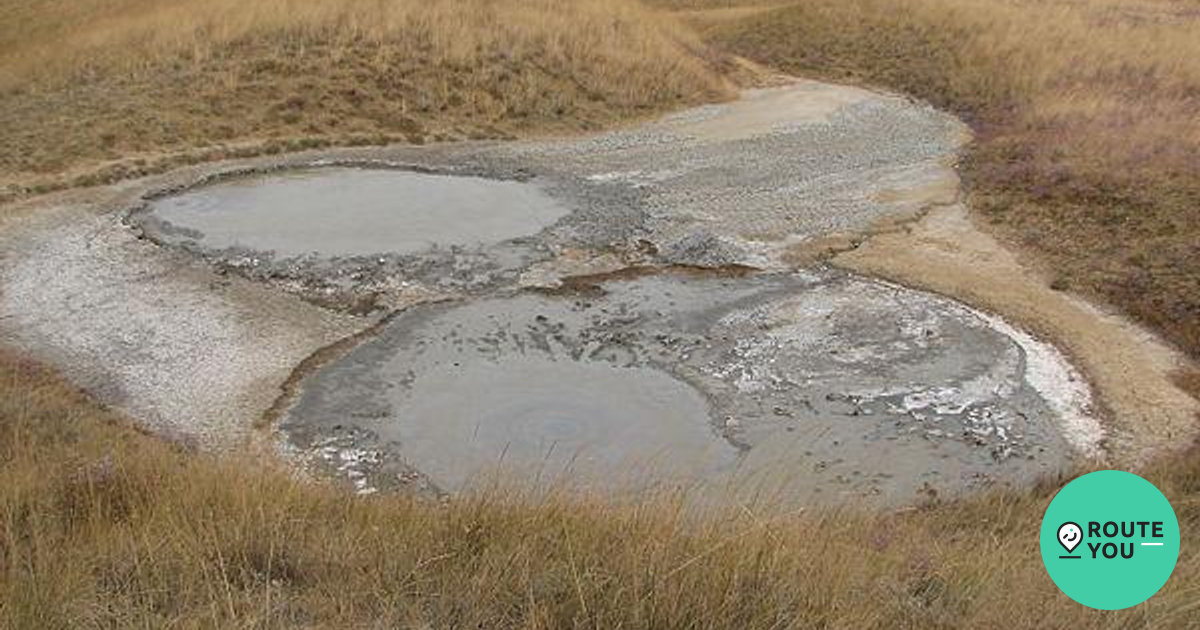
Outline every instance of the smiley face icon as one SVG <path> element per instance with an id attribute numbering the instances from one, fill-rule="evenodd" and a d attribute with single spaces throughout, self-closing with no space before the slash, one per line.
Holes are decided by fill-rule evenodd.
<path id="1" fill-rule="evenodd" d="M 1082 539 L 1082 530 L 1080 526 L 1073 522 L 1065 522 L 1058 528 L 1057 535 L 1058 540 L 1069 555 L 1079 545 Z"/>

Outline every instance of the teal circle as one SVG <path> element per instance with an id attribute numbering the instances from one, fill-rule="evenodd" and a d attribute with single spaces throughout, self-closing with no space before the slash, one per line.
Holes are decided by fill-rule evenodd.
<path id="1" fill-rule="evenodd" d="M 1152 596 L 1167 582 L 1176 564 L 1180 545 L 1180 532 L 1176 515 L 1168 500 L 1154 485 L 1137 475 L 1122 471 L 1108 470 L 1086 474 L 1072 481 L 1059 491 L 1046 510 L 1041 527 L 1040 544 L 1043 562 L 1051 578 L 1064 593 L 1080 604 L 1102 610 L 1117 610 L 1137 605 Z M 1077 545 L 1071 551 L 1058 539 L 1061 527 L 1067 545 Z M 1156 533 L 1153 527 L 1155 522 L 1162 524 Z"/>

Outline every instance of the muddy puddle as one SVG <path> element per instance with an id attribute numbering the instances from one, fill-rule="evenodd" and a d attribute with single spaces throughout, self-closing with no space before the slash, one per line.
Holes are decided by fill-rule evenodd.
<path id="1" fill-rule="evenodd" d="M 1087 405 L 1087 390 L 1058 352 L 956 302 L 831 270 L 742 277 L 670 272 L 611 280 L 585 291 L 521 292 L 414 308 L 391 320 L 378 335 L 309 377 L 281 429 L 293 446 L 347 475 L 361 491 L 412 483 L 441 491 L 457 491 L 490 478 L 498 468 L 591 486 L 676 486 L 779 495 L 789 500 L 826 501 L 865 497 L 898 504 L 932 493 L 950 493 L 997 484 L 1021 484 L 1066 465 L 1077 451 L 1094 447 L 1085 437 L 1072 443 L 1066 424 Z"/>
<path id="2" fill-rule="evenodd" d="M 145 219 L 155 222 L 165 241 L 190 243 L 208 250 L 242 249 L 269 254 L 278 259 L 315 255 L 322 257 L 351 257 L 381 254 L 412 254 L 439 247 L 474 246 L 495 243 L 536 233 L 569 212 L 534 183 L 393 169 L 369 169 L 329 167 L 238 178 L 204 186 L 151 202 Z"/>

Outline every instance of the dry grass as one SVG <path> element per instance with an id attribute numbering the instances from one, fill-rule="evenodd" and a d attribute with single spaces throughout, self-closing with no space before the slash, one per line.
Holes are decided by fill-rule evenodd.
<path id="1" fill-rule="evenodd" d="M 141 436 L 35 365 L 0 356 L 0 627 L 15 629 L 92 628 L 778 628 L 1187 628 L 1199 615 L 1200 551 L 1186 544 L 1169 585 L 1146 604 L 1118 613 L 1101 613 L 1079 606 L 1059 593 L 1045 573 L 1035 547 L 1041 517 L 1052 491 L 1049 485 L 1028 492 L 991 494 L 903 513 L 809 512 L 788 514 L 752 509 L 696 514 L 669 497 L 625 505 L 587 498 L 494 492 L 440 504 L 397 495 L 360 499 L 340 490 L 296 481 L 277 469 L 240 459 L 216 460 L 179 451 L 156 439 Z M 1145 474 L 1172 499 L 1186 541 L 1200 537 L 1200 457 L 1168 461 Z"/>
<path id="2" fill-rule="evenodd" d="M 1185 544 L 1172 581 L 1153 599 L 1126 612 L 1098 613 L 1072 603 L 1051 584 L 1036 552 L 1037 529 L 1054 484 L 899 513 L 731 511 L 696 514 L 669 497 L 630 506 L 577 497 L 492 493 L 439 505 L 400 495 L 358 499 L 338 489 L 299 482 L 263 463 L 194 455 L 140 434 L 35 364 L 0 355 L 0 628 L 789 628 L 1106 628 L 1193 627 L 1200 613 L 1200 550 Z M 501 134 L 532 129 L 583 128 L 724 93 L 705 46 L 653 13 L 622 0 L 449 0 L 381 2 L 184 0 L 0 0 L 0 178 L 26 186 L 46 185 L 111 162 L 111 176 L 153 167 L 156 154 L 217 157 L 274 138 L 273 150 L 331 142 Z M 707 11 L 713 41 L 787 69 L 887 84 L 966 113 L 982 135 L 967 167 L 979 209 L 1059 266 L 1064 282 L 1103 294 L 1197 350 L 1197 101 L 1195 5 L 1117 0 L 1040 3 L 997 0 L 908 0 L 903 11 L 883 0 L 810 0 L 777 11 Z M 1188 452 L 1142 472 L 1172 499 L 1186 540 L 1200 538 L 1200 457 Z"/>
<path id="3" fill-rule="evenodd" d="M 0 188 L 41 190 L 69 183 L 92 183 L 146 171 L 178 155 L 197 160 L 256 150 L 283 150 L 343 143 L 439 140 L 468 137 L 505 137 L 516 132 L 586 129 L 730 94 L 712 55 L 689 30 L 632 0 L 255 0 L 75 0 L 0 0 L 0 181 Z"/>
<path id="4" fill-rule="evenodd" d="M 880 85 L 912 94 L 962 114 L 979 133 L 963 168 L 976 210 L 1012 241 L 1033 252 L 1055 276 L 1054 285 L 1103 297 L 1158 330 L 1194 356 L 1200 356 L 1200 4 L 1166 0 L 904 0 L 807 0 L 741 19 L 708 19 L 700 23 L 713 43 L 788 71 Z M 753 5 L 735 0 L 664 0 L 661 4 L 687 8 Z M 708 10 L 699 17 L 729 15 Z"/>

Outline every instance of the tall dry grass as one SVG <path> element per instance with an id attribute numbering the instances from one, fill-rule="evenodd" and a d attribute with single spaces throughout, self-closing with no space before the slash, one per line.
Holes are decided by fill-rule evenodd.
<path id="1" fill-rule="evenodd" d="M 276 150 L 342 142 L 422 141 L 469 137 L 504 137 L 519 131 L 585 129 L 729 94 L 714 54 L 686 28 L 633 0 L 221 0 L 82 0 L 74 2 L 2 0 L 4 26 L 0 28 L 0 184 L 28 188 L 117 161 L 136 171 L 145 164 L 130 161 L 196 148 L 274 141 Z"/>
<path id="2" fill-rule="evenodd" d="M 917 96 L 962 114 L 978 133 L 963 167 L 974 209 L 1008 239 L 1037 254 L 1058 286 L 1099 296 L 1159 330 L 1194 356 L 1200 356 L 1200 7 L 1194 2 L 1167 0 L 803 0 L 738 19 L 718 19 L 735 13 L 712 11 L 690 12 L 714 44 L 792 72 L 881 85 Z M 661 0 L 656 3 L 686 9 L 754 5 L 737 0 Z"/>
<path id="3" fill-rule="evenodd" d="M 302 483 L 258 462 L 193 455 L 139 434 L 37 365 L 0 355 L 0 627 L 9 628 L 563 628 L 960 628 L 1186 628 L 1200 615 L 1200 550 L 1186 543 L 1168 587 L 1140 607 L 1111 614 L 1087 610 L 1057 592 L 1036 555 L 1036 535 L 1053 483 L 1025 492 L 999 492 L 895 514 L 821 510 L 789 515 L 758 507 L 695 514 L 670 497 L 625 505 L 579 497 L 490 494 L 435 505 L 402 495 L 358 499 L 334 488 Z M 721 93 L 706 47 L 656 14 L 619 0 L 466 0 L 370 2 L 178 0 L 0 0 L 0 174 L 22 184 L 110 161 L 221 143 L 230 147 L 275 136 L 281 148 L 358 138 L 428 138 L 598 124 Z M 967 167 L 980 211 L 1060 264 L 1065 281 L 1091 286 L 1137 312 L 1137 295 L 1186 341 L 1195 303 L 1194 126 L 1194 5 L 1126 0 L 1023 2 L 1012 0 L 909 0 L 811 0 L 772 12 L 726 11 L 705 27 L 714 42 L 793 70 L 890 85 L 964 112 L 978 127 L 981 139 Z M 1143 471 L 1173 501 L 1186 541 L 1200 537 L 1200 457 L 1188 452 Z"/>
<path id="4" fill-rule="evenodd" d="M 407 55 L 431 63 L 472 70 L 482 63 L 509 59 L 553 66 L 590 61 L 595 66 L 581 67 L 608 91 L 636 100 L 678 89 L 688 76 L 712 78 L 699 60 L 683 53 L 703 48 L 691 33 L 634 2 L 622 0 L 434 0 L 380 0 L 361 2 L 342 0 L 265 0 L 249 3 L 232 0 L 83 0 L 71 3 L 9 1 L 2 10 L 19 16 L 0 37 L 0 89 L 25 84 L 87 79 L 88 75 L 105 72 L 136 72 L 157 69 L 165 60 L 198 62 L 225 54 L 224 48 L 248 41 L 268 39 L 277 44 L 351 46 L 358 42 L 395 46 L 389 53 Z M 652 70 L 662 72 L 653 83 L 640 73 Z M 62 5 L 61 13 L 46 8 Z"/>
<path id="5" fill-rule="evenodd" d="M 1052 483 L 1029 491 L 989 493 L 963 501 L 886 514 L 827 509 L 787 513 L 760 506 L 698 511 L 669 496 L 628 504 L 577 496 L 490 492 L 440 503 L 399 495 L 359 498 L 343 490 L 300 482 L 262 462 L 196 456 L 137 433 L 37 366 L 5 355 L 0 358 L 0 627 L 22 630 L 69 628 L 701 628 L 745 630 L 759 628 L 1192 628 L 1200 610 L 1200 549 L 1185 543 L 1173 576 L 1161 593 L 1135 608 L 1110 614 L 1091 610 L 1070 601 L 1048 579 L 1036 549 L 1041 516 L 1050 498 Z M 1168 461 L 1144 473 L 1172 499 L 1186 542 L 1200 537 L 1200 457 Z"/>

